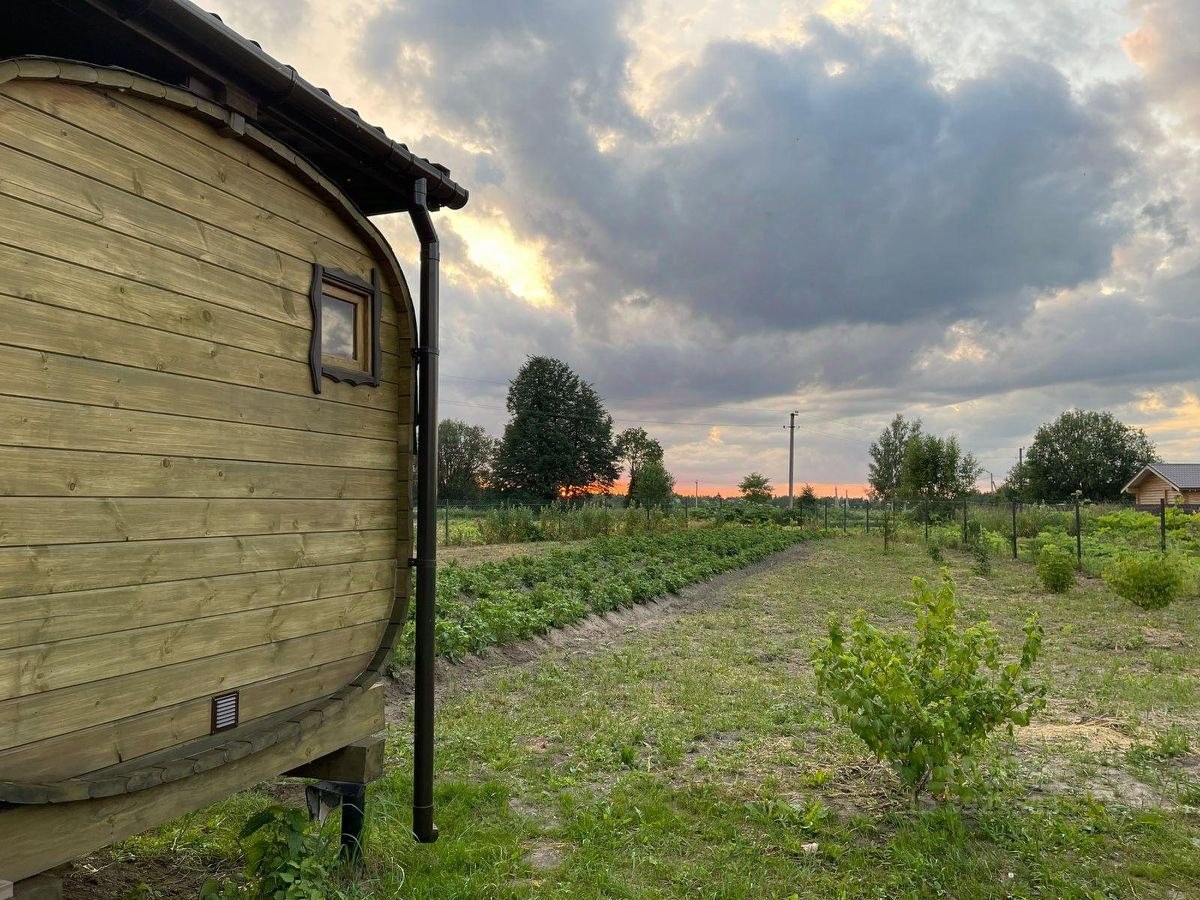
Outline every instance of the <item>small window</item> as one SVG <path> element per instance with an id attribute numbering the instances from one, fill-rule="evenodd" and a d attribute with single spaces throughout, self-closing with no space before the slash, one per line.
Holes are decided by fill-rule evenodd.
<path id="1" fill-rule="evenodd" d="M 316 264 L 311 292 L 313 327 L 310 355 L 314 393 L 321 394 L 322 378 L 354 384 L 378 385 L 380 346 L 379 338 L 380 296 L 377 270 L 372 270 L 370 283 L 351 275 Z"/>

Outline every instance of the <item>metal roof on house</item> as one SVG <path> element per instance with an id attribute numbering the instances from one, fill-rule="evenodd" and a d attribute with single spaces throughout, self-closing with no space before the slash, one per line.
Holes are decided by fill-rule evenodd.
<path id="1" fill-rule="evenodd" d="M 1144 467 L 1125 487 L 1123 491 L 1130 491 L 1149 473 L 1157 474 L 1178 490 L 1200 490 L 1200 463 L 1153 463 Z"/>
<path id="2" fill-rule="evenodd" d="M 184 0 L 44 0 L 37 2 L 4 2 L 5 27 L 0 30 L 0 58 L 41 55 L 124 69 L 191 90 L 241 113 L 246 120 L 299 153 L 344 191 L 368 215 L 409 210 L 414 180 L 426 178 L 429 208 L 460 208 L 467 203 L 468 192 L 449 178 L 449 169 L 416 155 L 315 86 L 222 23 L 219 18 Z"/>

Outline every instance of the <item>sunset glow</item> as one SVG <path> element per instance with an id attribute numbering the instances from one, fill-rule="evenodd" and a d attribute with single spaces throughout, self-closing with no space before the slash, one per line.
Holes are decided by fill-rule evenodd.
<path id="1" fill-rule="evenodd" d="M 956 434 L 986 467 L 982 484 L 1001 483 L 1038 427 L 1069 407 L 1105 410 L 1144 429 L 1171 461 L 1200 461 L 1200 379 L 1195 368 L 1200 261 L 1200 65 L 1200 7 L 1188 0 L 1106 4 L 907 4 L 849 0 L 725 4 L 661 3 L 496 8 L 476 16 L 454 2 L 424 7 L 359 0 L 213 0 L 214 11 L 282 59 L 299 64 L 341 101 L 447 166 L 472 195 L 467 208 L 437 217 L 443 233 L 443 413 L 502 433 L 506 384 L 530 353 L 560 357 L 596 386 L 624 427 L 641 424 L 662 443 L 681 490 L 699 477 L 703 490 L 733 497 L 740 477 L 761 470 L 781 493 L 787 481 L 787 412 L 803 410 L 796 451 L 797 484 L 808 478 L 820 494 L 862 495 L 870 443 L 896 412 L 922 420 L 928 433 Z M 405 254 L 409 224 L 396 216 L 387 233 Z"/>

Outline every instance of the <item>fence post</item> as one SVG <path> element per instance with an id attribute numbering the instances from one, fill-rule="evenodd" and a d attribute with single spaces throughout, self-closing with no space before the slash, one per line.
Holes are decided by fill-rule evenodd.
<path id="1" fill-rule="evenodd" d="M 1012 522 L 1011 541 L 1012 557 L 1015 561 L 1018 557 L 1017 534 L 1017 500 L 1012 501 Z"/>
<path id="2" fill-rule="evenodd" d="M 968 543 L 968 507 L 966 497 L 963 501 L 962 511 L 963 515 L 963 544 L 965 548 Z"/>
<path id="3" fill-rule="evenodd" d="M 869 500 L 865 508 L 865 533 L 869 536 L 870 528 L 870 505 Z"/>
<path id="4" fill-rule="evenodd" d="M 444 509 L 444 542 L 448 547 L 450 542 L 449 519 L 449 502 L 448 499 L 443 501 Z"/>
<path id="5" fill-rule="evenodd" d="M 828 530 L 828 523 L 829 501 L 827 497 L 824 503 L 824 528 Z"/>
<path id="6" fill-rule="evenodd" d="M 930 529 L 930 504 L 928 500 L 926 500 L 924 506 L 924 534 L 926 545 L 929 541 Z"/>
<path id="7" fill-rule="evenodd" d="M 1166 505 L 1166 498 L 1160 498 L 1160 548 L 1161 552 L 1165 553 L 1167 548 Z"/>
<path id="8" fill-rule="evenodd" d="M 884 550 L 887 551 L 889 546 L 889 516 L 887 507 L 885 505 L 884 510 L 883 532 L 884 542 Z"/>
<path id="9" fill-rule="evenodd" d="M 848 525 L 848 499 L 843 499 L 843 533 L 846 534 Z"/>
<path id="10" fill-rule="evenodd" d="M 1076 494 L 1075 503 L 1075 519 L 1077 552 L 1077 568 L 1082 572 L 1082 548 L 1080 500 Z"/>

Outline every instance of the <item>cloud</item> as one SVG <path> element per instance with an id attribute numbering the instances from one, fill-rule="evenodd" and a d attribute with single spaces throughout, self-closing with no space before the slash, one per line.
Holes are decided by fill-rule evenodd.
<path id="1" fill-rule="evenodd" d="M 1119 184 L 1134 164 L 1106 117 L 1089 114 L 1054 68 L 1017 59 L 946 91 L 932 85 L 930 68 L 896 40 L 811 19 L 807 44 L 779 49 L 745 42 L 710 43 L 697 60 L 676 70 L 655 112 L 642 119 L 624 101 L 630 47 L 618 28 L 624 8 L 591 4 L 550 15 L 541 3 L 510 0 L 467 24 L 453 2 L 417 18 L 407 5 L 382 13 L 370 26 L 372 66 L 419 86 L 427 103 L 490 147 L 490 175 L 503 170 L 502 190 L 485 191 L 481 201 L 500 209 L 522 235 L 542 243 L 556 273 L 552 287 L 591 327 L 602 328 L 625 297 L 647 297 L 667 315 L 696 315 L 739 331 L 802 330 L 833 322 L 898 323 L 920 319 L 948 322 L 966 316 L 1008 321 L 1028 308 L 1031 292 L 1068 288 L 1103 274 L 1128 223 L 1114 210 Z M 429 76 L 404 64 L 411 54 L 383 51 L 407 40 L 430 63 Z M 597 133 L 615 133 L 610 153 L 600 150 Z"/>
<path id="2" fill-rule="evenodd" d="M 261 41 L 282 42 L 288 39 L 298 30 L 309 23 L 312 13 L 311 0 L 256 0 L 252 3 L 238 2 L 234 0 L 217 0 L 223 20 L 248 38 Z"/>
<path id="3" fill-rule="evenodd" d="M 1129 5 L 1141 14 L 1140 26 L 1125 38 L 1123 45 L 1130 58 L 1143 69 L 1146 89 L 1161 103 L 1169 107 L 1179 118 L 1179 124 L 1193 135 L 1200 136 L 1200 22 L 1200 6 L 1192 0 L 1136 0 Z"/>
<path id="4" fill-rule="evenodd" d="M 736 5 L 534 0 L 359 3 L 312 0 L 314 35 L 336 23 L 341 57 L 318 53 L 321 83 L 424 154 L 448 164 L 473 193 L 468 209 L 444 217 L 444 363 L 447 411 L 498 428 L 506 381 L 530 352 L 561 356 L 603 391 L 619 420 L 702 423 L 651 426 L 681 478 L 736 480 L 742 469 L 761 468 L 779 482 L 787 410 L 801 408 L 801 480 L 861 480 L 867 443 L 897 409 L 922 416 L 936 430 L 954 429 L 999 473 L 1040 422 L 1070 406 L 1105 407 L 1147 423 L 1157 414 L 1138 409 L 1145 396 L 1194 398 L 1194 349 L 1200 342 L 1200 157 L 1195 151 L 1200 105 L 1200 9 L 1193 0 L 1134 0 L 1123 10 L 1080 0 L 1032 7 L 1009 0 L 882 0 L 835 6 L 843 25 L 808 14 L 822 4 L 741 0 Z M 387 225 L 403 257 L 412 251 L 407 221 Z M 238 0 L 218 0 L 251 16 L 258 8 Z M 261 19 L 265 37 L 289 24 Z M 311 62 L 289 57 L 306 74 Z"/>

